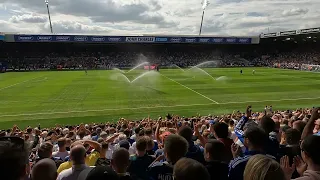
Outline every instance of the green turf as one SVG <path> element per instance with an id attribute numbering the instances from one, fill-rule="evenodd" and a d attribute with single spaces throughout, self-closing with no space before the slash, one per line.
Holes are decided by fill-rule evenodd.
<path id="1" fill-rule="evenodd" d="M 234 110 L 244 110 L 247 104 L 252 104 L 255 111 L 262 111 L 265 105 L 273 105 L 274 109 L 289 109 L 301 107 L 312 107 L 320 104 L 320 74 L 316 73 L 287 70 L 263 68 L 255 68 L 256 74 L 252 74 L 253 68 L 244 68 L 244 74 L 240 75 L 239 68 L 213 68 L 204 70 L 214 77 L 221 80 L 215 80 L 200 70 L 194 69 L 186 72 L 176 69 L 161 70 L 160 73 L 152 72 L 140 78 L 133 83 L 129 83 L 117 70 L 111 70 L 89 71 L 87 76 L 83 71 L 43 72 L 31 72 L 9 73 L 0 74 L 0 129 L 8 128 L 15 124 L 21 127 L 36 126 L 39 122 L 44 127 L 52 126 L 56 124 L 74 124 L 78 123 L 115 121 L 121 117 L 135 119 L 140 119 L 148 116 L 155 117 L 169 113 L 190 116 L 199 113 L 203 115 L 230 113 Z M 126 74 L 131 81 L 146 71 L 136 70 Z"/>

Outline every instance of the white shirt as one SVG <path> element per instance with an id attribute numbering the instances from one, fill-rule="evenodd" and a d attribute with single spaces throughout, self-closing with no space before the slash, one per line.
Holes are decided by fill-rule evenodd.
<path id="1" fill-rule="evenodd" d="M 56 151 L 58 152 L 53 152 L 52 155 L 54 157 L 58 157 L 62 159 L 63 161 L 65 158 L 65 157 L 69 156 L 69 151 L 62 152 Z"/>
<path id="2" fill-rule="evenodd" d="M 68 169 L 64 170 L 58 175 L 57 180 L 77 180 L 79 175 L 82 171 L 83 170 L 89 167 L 87 166 L 83 164 L 84 165 L 75 165 Z"/>

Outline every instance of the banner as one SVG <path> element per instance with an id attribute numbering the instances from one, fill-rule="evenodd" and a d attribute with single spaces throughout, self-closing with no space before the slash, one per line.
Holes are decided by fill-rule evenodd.
<path id="1" fill-rule="evenodd" d="M 286 36 L 297 35 L 304 34 L 319 33 L 320 31 L 320 27 L 318 28 L 313 28 L 303 29 L 287 31 L 277 32 L 262 34 L 261 33 L 261 38 L 265 38 L 276 37 Z"/>
<path id="2" fill-rule="evenodd" d="M 172 37 L 158 36 L 153 37 L 149 36 L 96 36 L 74 35 L 14 35 L 15 42 L 65 42 L 100 43 L 194 43 L 217 44 L 252 44 L 252 38 L 240 37 L 186 37 L 180 36 L 182 37 L 176 36 Z"/>

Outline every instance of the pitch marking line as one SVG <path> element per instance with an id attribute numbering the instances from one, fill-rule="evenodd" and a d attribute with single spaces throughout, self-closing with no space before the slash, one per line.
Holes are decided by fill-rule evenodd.
<path id="1" fill-rule="evenodd" d="M 0 89 L 0 91 L 1 91 L 8 88 L 21 84 L 31 81 L 35 79 L 39 78 L 41 77 L 36 77 L 28 80 L 27 80 L 17 83 L 4 87 Z M 40 76 L 42 77 L 44 76 Z"/>
<path id="2" fill-rule="evenodd" d="M 174 82 L 187 89 L 205 98 L 216 104 L 219 104 L 217 101 L 213 100 L 210 98 L 192 89 L 174 80 L 162 74 L 161 75 L 163 76 L 173 82 Z"/>
<path id="3" fill-rule="evenodd" d="M 0 115 L 0 117 L 14 117 L 25 116 L 44 115 L 64 114 L 78 113 L 95 112 L 113 111 L 126 110 L 132 110 L 151 109 L 163 108 L 182 107 L 186 107 L 201 106 L 216 105 L 216 103 L 208 103 L 206 104 L 195 104 L 181 105 L 161 106 L 140 107 L 132 108 L 127 108 L 111 109 L 107 109 L 85 110 L 81 110 L 83 111 L 77 110 L 73 111 L 57 112 L 53 112 L 33 113 L 14 114 Z M 233 102 L 229 102 L 221 103 L 218 105 L 237 104 L 257 103 L 259 102 L 271 102 L 290 101 L 307 100 L 311 100 L 320 99 L 320 97 L 317 97 L 313 98 L 304 98 L 288 99 L 268 100 L 253 101 Z"/>

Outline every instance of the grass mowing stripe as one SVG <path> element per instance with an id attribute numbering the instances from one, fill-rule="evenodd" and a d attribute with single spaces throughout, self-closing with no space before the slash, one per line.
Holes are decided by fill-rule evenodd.
<path id="1" fill-rule="evenodd" d="M 192 89 L 174 80 L 162 74 L 160 74 L 171 81 L 176 83 L 180 85 L 181 86 L 182 86 L 187 89 L 194 92 L 195 93 L 207 99 L 216 104 L 219 104 L 217 101 L 213 100 L 210 98 Z"/>
<path id="2" fill-rule="evenodd" d="M 37 77 L 27 80 L 17 83 L 4 87 L 0 89 L 0 91 L 1 91 L 8 88 L 13 87 L 17 85 L 25 83 L 33 80 L 44 76 L 39 76 L 41 77 Z"/>
<path id="3" fill-rule="evenodd" d="M 208 103 L 206 104 L 192 104 L 182 105 L 178 105 L 162 106 L 164 105 L 156 106 L 142 107 L 130 108 L 106 109 L 86 110 L 76 111 L 54 112 L 33 113 L 14 114 L 0 115 L 0 117 L 12 117 L 25 116 L 44 115 L 64 114 L 78 113 L 95 112 L 112 111 L 131 110 L 150 109 L 164 108 L 179 107 L 185 107 L 202 106 L 213 105 L 218 103 Z M 219 103 L 218 105 L 238 104 L 256 103 L 259 102 L 273 102 L 290 101 L 309 100 L 311 100 L 320 99 L 320 97 L 315 97 L 311 98 L 305 98 L 287 99 L 269 100 L 249 101 L 235 102 L 231 102 Z"/>

